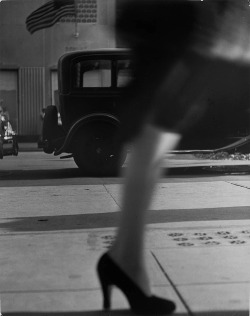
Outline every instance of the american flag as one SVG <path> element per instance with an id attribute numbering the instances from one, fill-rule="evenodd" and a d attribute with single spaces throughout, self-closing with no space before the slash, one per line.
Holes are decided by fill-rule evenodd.
<path id="1" fill-rule="evenodd" d="M 37 31 L 41 29 L 47 28 L 52 26 L 57 22 L 64 16 L 72 15 L 76 15 L 76 13 L 75 0 L 51 0 L 36 10 L 34 11 L 27 17 L 26 22 L 26 27 L 28 31 L 32 34 Z"/>

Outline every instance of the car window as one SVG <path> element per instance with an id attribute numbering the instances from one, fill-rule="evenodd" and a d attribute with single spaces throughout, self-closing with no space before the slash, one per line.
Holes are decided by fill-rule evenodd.
<path id="1" fill-rule="evenodd" d="M 133 78 L 132 68 L 131 61 L 129 60 L 119 60 L 117 63 L 117 87 L 123 87 L 127 85 Z"/>
<path id="2" fill-rule="evenodd" d="M 111 61 L 105 60 L 89 60 L 85 61 L 81 61 L 75 64 L 74 83 L 75 81 L 74 87 L 77 88 L 83 88 L 106 87 L 111 87 Z"/>

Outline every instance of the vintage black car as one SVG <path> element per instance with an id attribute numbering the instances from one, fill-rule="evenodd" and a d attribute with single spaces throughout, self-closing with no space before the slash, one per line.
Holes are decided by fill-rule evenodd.
<path id="1" fill-rule="evenodd" d="M 44 152 L 59 155 L 63 153 L 67 153 L 72 155 L 78 167 L 87 174 L 98 175 L 110 175 L 115 173 L 123 163 L 126 155 L 121 153 L 121 144 L 118 139 L 118 132 L 120 124 L 120 112 L 118 106 L 118 100 L 122 95 L 127 82 L 132 78 L 130 54 L 128 50 L 121 50 L 117 49 L 113 50 L 101 50 L 89 51 L 69 53 L 61 57 L 58 63 L 58 79 L 59 109 L 55 106 L 48 106 L 45 111 L 43 126 L 43 144 Z M 58 114 L 60 112 L 61 124 L 58 124 Z"/>
<path id="2" fill-rule="evenodd" d="M 3 115 L 0 115 L 0 159 L 3 159 L 4 156 L 11 156 L 9 155 L 17 156 L 18 154 L 19 149 L 16 132 L 13 130 L 9 120 Z"/>
<path id="3" fill-rule="evenodd" d="M 121 151 L 122 145 L 118 136 L 121 119 L 120 99 L 125 96 L 127 83 L 133 78 L 131 55 L 130 51 L 125 49 L 105 49 L 70 53 L 63 55 L 58 61 L 58 84 L 59 106 L 48 106 L 45 111 L 43 126 L 43 148 L 45 153 L 57 155 L 67 153 L 66 157 L 73 157 L 78 167 L 86 174 L 102 176 L 115 174 L 124 162 L 126 155 Z M 213 125 L 217 123 L 211 115 L 210 130 L 206 130 L 204 134 L 188 136 L 186 143 L 181 144 L 178 153 L 195 152 L 211 152 L 225 150 L 233 150 L 249 142 L 248 130 L 238 124 L 241 128 L 233 124 L 228 133 L 229 138 L 221 140 L 219 135 L 213 135 Z M 240 122 L 240 117 L 234 121 Z M 58 119 L 60 115 L 60 124 Z"/>

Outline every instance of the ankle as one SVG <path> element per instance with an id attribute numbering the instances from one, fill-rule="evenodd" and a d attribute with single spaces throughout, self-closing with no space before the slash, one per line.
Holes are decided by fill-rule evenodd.
<path id="1" fill-rule="evenodd" d="M 114 251 L 110 250 L 109 255 L 111 258 L 128 277 L 143 291 L 145 295 L 149 296 L 151 295 L 150 284 L 147 272 L 146 273 L 146 268 L 144 263 L 143 260 L 133 259 L 132 261 L 131 256 L 127 256 L 123 255 L 118 256 Z M 130 260 L 127 259 L 130 258 Z"/>

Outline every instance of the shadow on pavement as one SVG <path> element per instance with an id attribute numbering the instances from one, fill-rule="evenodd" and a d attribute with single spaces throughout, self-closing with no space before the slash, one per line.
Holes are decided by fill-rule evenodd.
<path id="1" fill-rule="evenodd" d="M 0 179 L 3 180 L 31 180 L 50 179 L 71 178 L 78 177 L 82 177 L 83 175 L 78 168 L 66 168 L 68 169 L 62 168 L 64 169 L 48 169 L 40 170 L 42 169 L 28 170 L 8 170 L 0 171 Z"/>
<path id="2" fill-rule="evenodd" d="M 16 312 L 4 313 L 4 316 L 60 316 L 99 316 L 103 315 L 110 316 L 127 316 L 134 315 L 133 313 L 128 310 L 114 310 L 107 312 L 99 310 L 97 311 L 92 311 L 72 312 L 43 312 Z"/>
<path id="3" fill-rule="evenodd" d="M 9 312 L 4 313 L 4 316 L 60 316 L 99 316 L 103 315 L 110 316 L 128 316 L 135 315 L 135 314 L 128 310 L 112 310 L 107 312 L 98 310 L 100 311 L 94 311 L 72 312 L 43 312 L 45 313 L 37 312 L 19 312 L 7 313 Z M 249 316 L 248 311 L 238 311 L 234 310 L 236 311 L 215 311 L 188 313 L 174 313 L 170 315 L 187 316 L 241 316 Z M 155 314 L 151 316 L 157 316 L 157 314 Z M 144 316 L 146 315 L 142 315 L 140 316 Z"/>
<path id="4" fill-rule="evenodd" d="M 101 228 L 118 227 L 120 212 L 110 212 L 108 213 L 82 214 L 69 215 L 49 216 L 26 217 L 6 219 L 2 219 L 0 225 L 0 229 L 5 232 L 38 232 L 55 231 L 72 230 Z M 149 210 L 147 216 L 147 224 L 162 223 L 179 222 L 181 217 L 181 222 L 188 221 L 203 221 L 228 220 L 226 221 L 250 219 L 249 207 L 233 207 L 198 209 L 186 210 L 188 209 L 168 210 Z"/>
<path id="5" fill-rule="evenodd" d="M 64 168 L 60 169 L 42 169 L 26 170 L 0 170 L 0 180 L 38 180 L 51 179 L 72 178 L 76 178 L 83 177 L 81 178 L 91 177 L 87 174 L 83 174 L 78 168 Z M 163 170 L 163 175 L 174 176 L 178 175 L 189 176 L 209 176 L 213 175 L 214 176 L 224 174 L 250 174 L 250 165 L 246 166 L 216 166 L 208 167 L 210 166 L 188 167 L 174 167 L 169 169 L 165 168 Z M 94 176 L 96 177 L 90 176 L 97 179 L 101 177 Z"/>

